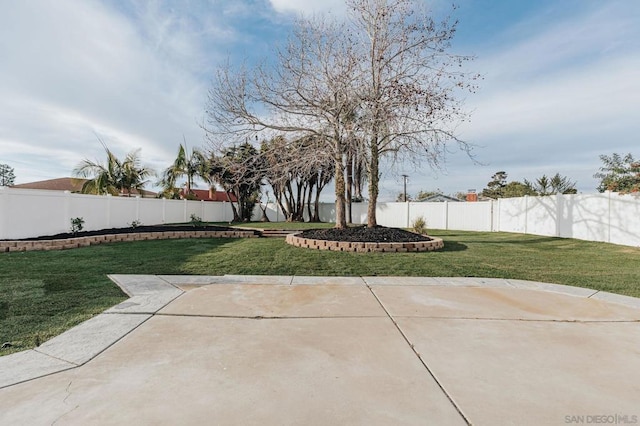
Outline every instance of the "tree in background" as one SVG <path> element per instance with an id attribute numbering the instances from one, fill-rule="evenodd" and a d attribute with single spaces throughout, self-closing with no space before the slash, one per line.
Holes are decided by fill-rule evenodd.
<path id="1" fill-rule="evenodd" d="M 264 176 L 264 161 L 259 151 L 248 142 L 227 148 L 220 156 L 211 155 L 208 162 L 209 181 L 218 183 L 225 191 L 232 208 L 235 222 L 247 222 L 251 220 L 255 204 L 260 200 L 260 190 Z M 236 202 L 231 198 L 230 193 L 235 196 Z"/>
<path id="2" fill-rule="evenodd" d="M 627 192 L 640 192 L 640 161 L 634 159 L 630 152 L 623 157 L 615 152 L 612 156 L 601 155 L 600 158 L 603 163 L 598 172 L 593 176 L 601 180 L 597 188 L 598 192 L 610 191 L 626 193 Z"/>
<path id="3" fill-rule="evenodd" d="M 305 206 L 310 221 L 319 221 L 319 198 L 322 190 L 332 179 L 334 172 L 334 162 L 332 157 L 325 152 L 316 150 L 317 146 L 312 136 L 299 139 L 295 141 L 289 141 L 283 136 L 278 136 L 267 141 L 262 141 L 260 153 L 263 159 L 265 181 L 272 187 L 275 199 L 281 210 L 285 215 L 287 221 L 304 221 Z M 312 211 L 311 207 L 312 201 L 314 206 Z"/>
<path id="4" fill-rule="evenodd" d="M 15 176 L 13 168 L 6 164 L 0 164 L 0 186 L 10 186 L 14 184 L 15 180 Z"/>
<path id="5" fill-rule="evenodd" d="M 575 183 L 565 176 L 561 176 L 558 172 L 551 179 L 544 175 L 537 179 L 533 183 L 525 179 L 524 183 L 517 181 L 512 181 L 507 183 L 507 173 L 504 171 L 500 171 L 492 176 L 492 180 L 487 184 L 487 188 L 483 189 L 482 194 L 484 196 L 496 199 L 499 198 L 510 198 L 528 196 L 540 196 L 560 194 L 576 194 Z"/>
<path id="6" fill-rule="evenodd" d="M 406 195 L 406 200 L 404 192 L 400 192 L 397 196 L 395 201 L 398 202 L 400 202 L 413 201 L 413 200 L 412 196 L 408 193 Z"/>
<path id="7" fill-rule="evenodd" d="M 119 160 L 104 143 L 103 144 L 107 158 L 105 163 L 95 162 L 85 159 L 72 171 L 75 176 L 88 179 L 82 186 L 81 192 L 86 194 L 113 195 L 124 195 L 131 196 L 134 192 L 143 195 L 142 190 L 144 186 L 148 182 L 147 178 L 152 176 L 156 173 L 151 169 L 145 166 L 141 165 L 140 154 L 140 149 L 129 152 L 123 161 Z"/>
<path id="8" fill-rule="evenodd" d="M 558 173 L 551 178 L 549 178 L 545 175 L 537 179 L 532 183 L 525 179 L 525 183 L 536 195 L 543 196 L 561 194 L 576 194 L 577 192 L 575 185 L 576 183 L 571 181 L 568 177 L 562 176 Z"/>
<path id="9" fill-rule="evenodd" d="M 528 196 L 533 196 L 537 195 L 536 192 L 527 185 L 521 182 L 517 181 L 511 181 L 504 186 L 501 190 L 501 196 L 497 198 L 512 198 Z"/>
<path id="10" fill-rule="evenodd" d="M 491 178 L 492 180 L 487 184 L 487 188 L 483 189 L 482 194 L 483 196 L 496 199 L 497 198 L 503 198 L 503 190 L 507 183 L 507 173 L 504 171 L 497 171 Z"/>
<path id="11" fill-rule="evenodd" d="M 177 181 L 182 178 L 186 178 L 184 196 L 188 198 L 192 192 L 191 190 L 195 178 L 199 177 L 208 182 L 209 177 L 207 160 L 204 154 L 198 149 L 192 149 L 191 154 L 187 154 L 186 143 L 180 144 L 177 156 L 172 165 L 165 169 L 159 183 L 163 189 L 162 194 L 166 195 L 166 198 L 175 198 L 179 191 L 176 187 Z"/>

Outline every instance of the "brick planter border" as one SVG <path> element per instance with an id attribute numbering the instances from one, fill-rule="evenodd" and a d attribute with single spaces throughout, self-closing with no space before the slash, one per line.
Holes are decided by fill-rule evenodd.
<path id="1" fill-rule="evenodd" d="M 298 247 L 320 250 L 327 250 L 347 252 L 424 252 L 438 250 L 444 248 L 444 243 L 441 238 L 431 237 L 431 241 L 411 242 L 388 242 L 384 243 L 368 242 L 344 242 L 320 240 L 305 238 L 299 236 L 295 234 L 291 234 L 286 237 L 286 242 L 291 245 Z"/>
<path id="2" fill-rule="evenodd" d="M 115 242 L 172 239 L 199 238 L 254 238 L 258 236 L 252 231 L 195 231 L 140 232 L 136 233 L 110 234 L 106 235 L 79 237 L 66 239 L 50 240 L 10 241 L 0 241 L 0 252 L 29 251 L 54 250 L 61 250 Z"/>

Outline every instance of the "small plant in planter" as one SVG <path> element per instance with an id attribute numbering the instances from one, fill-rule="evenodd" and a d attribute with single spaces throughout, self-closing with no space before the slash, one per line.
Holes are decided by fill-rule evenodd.
<path id="1" fill-rule="evenodd" d="M 75 236 L 78 232 L 82 231 L 84 223 L 85 223 L 84 219 L 81 217 L 78 217 L 70 219 L 71 224 L 70 231 Z"/>
<path id="2" fill-rule="evenodd" d="M 423 216 L 422 216 L 415 218 L 412 224 L 412 231 L 418 234 L 425 235 L 427 234 L 427 225 L 426 221 Z"/>
<path id="3" fill-rule="evenodd" d="M 137 220 L 133 220 L 130 224 L 130 227 L 134 229 L 135 229 L 142 225 L 142 222 Z"/>
<path id="4" fill-rule="evenodd" d="M 202 227 L 204 223 L 200 217 L 194 214 L 191 214 L 190 219 L 190 223 L 191 223 L 193 227 Z"/>

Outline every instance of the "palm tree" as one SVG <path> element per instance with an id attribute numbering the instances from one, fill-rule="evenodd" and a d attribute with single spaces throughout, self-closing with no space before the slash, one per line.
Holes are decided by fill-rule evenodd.
<path id="1" fill-rule="evenodd" d="M 186 176 L 185 191 L 185 195 L 190 194 L 193 183 L 195 177 L 199 177 L 209 182 L 208 164 L 207 160 L 203 153 L 196 149 L 192 150 L 191 155 L 187 155 L 187 151 L 185 148 L 186 143 L 179 146 L 178 154 L 172 165 L 165 169 L 160 183 L 168 194 L 176 187 L 177 180 Z"/>
<path id="2" fill-rule="evenodd" d="M 121 174 L 122 182 L 120 186 L 122 191 L 127 193 L 128 197 L 134 191 L 143 196 L 143 188 L 146 183 L 148 183 L 148 177 L 156 175 L 155 173 L 151 168 L 141 165 L 139 153 L 141 149 L 137 149 L 128 153 L 121 165 Z"/>
<path id="3" fill-rule="evenodd" d="M 124 161 L 120 161 L 108 148 L 104 143 L 103 146 L 107 155 L 107 160 L 104 164 L 86 159 L 73 169 L 73 175 L 83 178 L 89 178 L 82 186 L 81 192 L 88 194 L 105 194 L 118 195 L 125 192 L 129 197 L 134 190 L 142 194 L 142 188 L 147 182 L 146 178 L 155 174 L 153 170 L 140 164 L 140 150 L 138 149 L 127 154 Z"/>

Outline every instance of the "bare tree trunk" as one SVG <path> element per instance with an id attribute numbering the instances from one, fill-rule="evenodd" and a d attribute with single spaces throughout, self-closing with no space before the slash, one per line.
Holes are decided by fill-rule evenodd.
<path id="1" fill-rule="evenodd" d="M 312 220 L 313 216 L 312 217 L 311 203 L 313 192 L 314 185 L 312 181 L 308 186 L 308 190 L 306 198 L 307 214 L 310 222 L 314 221 Z"/>
<path id="2" fill-rule="evenodd" d="M 335 166 L 335 185 L 336 205 L 335 203 L 336 211 L 336 221 L 335 228 L 340 229 L 344 229 L 347 227 L 345 205 L 345 187 L 344 168 L 341 150 L 339 148 L 340 140 L 336 140 L 336 153 L 334 154 Z"/>
<path id="3" fill-rule="evenodd" d="M 286 215 L 286 211 L 282 203 L 282 196 L 279 192 L 278 194 L 280 194 L 276 196 L 276 200 L 277 204 L 280 209 L 281 212 Z"/>
<path id="4" fill-rule="evenodd" d="M 321 190 L 320 185 L 318 185 L 316 189 L 315 199 L 314 204 L 314 213 L 313 217 L 312 222 L 320 222 L 319 209 L 320 202 L 319 201 Z"/>
<path id="5" fill-rule="evenodd" d="M 297 182 L 297 192 L 296 207 L 295 220 L 297 221 L 304 222 L 304 194 L 306 193 L 306 189 L 303 184 L 301 178 Z"/>
<path id="6" fill-rule="evenodd" d="M 354 190 L 355 194 L 355 197 L 361 201 L 363 200 L 362 187 L 364 175 L 363 177 L 363 170 L 362 163 L 361 159 L 357 159 L 354 170 L 354 180 L 355 186 Z"/>
<path id="7" fill-rule="evenodd" d="M 347 214 L 347 219 L 348 223 L 353 223 L 352 216 L 352 199 L 353 177 L 353 156 L 350 152 L 347 156 L 346 167 L 346 192 Z"/>
<path id="8" fill-rule="evenodd" d="M 233 216 L 232 222 L 238 222 L 239 220 L 239 215 L 237 210 L 234 204 L 231 199 L 230 195 L 230 191 L 226 190 L 225 191 L 227 196 L 227 200 L 229 201 L 232 208 Z"/>
<path id="9" fill-rule="evenodd" d="M 379 158 L 378 143 L 374 140 L 371 144 L 370 152 L 371 156 L 369 160 L 370 164 L 369 166 L 370 172 L 369 192 L 368 213 L 368 227 L 373 227 L 377 226 L 376 211 L 377 200 L 379 191 L 378 184 L 379 186 Z"/>

